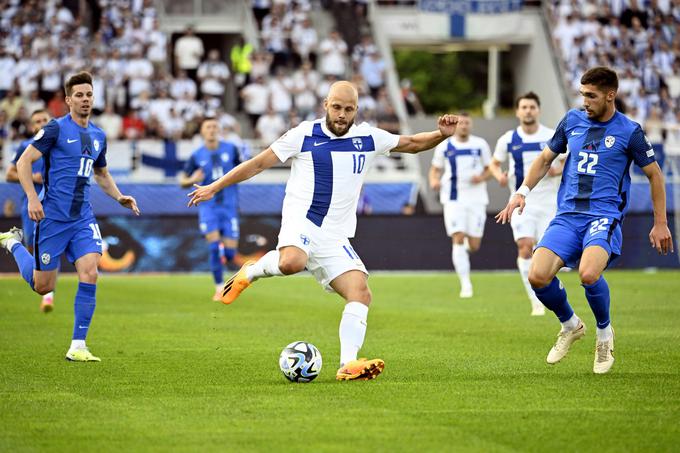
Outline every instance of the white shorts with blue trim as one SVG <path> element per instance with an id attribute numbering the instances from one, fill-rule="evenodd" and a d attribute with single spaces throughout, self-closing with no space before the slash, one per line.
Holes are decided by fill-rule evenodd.
<path id="1" fill-rule="evenodd" d="M 305 218 L 301 221 L 297 219 L 293 221 L 283 219 L 281 228 L 278 238 L 277 250 L 289 246 L 294 246 L 304 251 L 308 257 L 306 268 L 324 288 L 327 292 L 335 292 L 329 284 L 337 277 L 349 271 L 357 270 L 362 272 L 368 276 L 369 274 L 361 259 L 352 246 L 348 238 L 325 231 Z"/>

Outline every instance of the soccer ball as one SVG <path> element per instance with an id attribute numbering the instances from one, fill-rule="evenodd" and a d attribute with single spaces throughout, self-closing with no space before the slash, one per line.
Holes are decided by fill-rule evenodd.
<path id="1" fill-rule="evenodd" d="M 288 345 L 282 350 L 279 360 L 279 365 L 282 372 L 287 379 L 293 382 L 309 382 L 315 379 L 318 375 L 322 367 L 322 359 L 320 351 L 312 344 L 302 341 L 297 341 Z"/>

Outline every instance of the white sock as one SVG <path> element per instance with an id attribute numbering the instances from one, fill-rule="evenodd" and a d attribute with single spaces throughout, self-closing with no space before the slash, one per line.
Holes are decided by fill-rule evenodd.
<path id="1" fill-rule="evenodd" d="M 86 344 L 85 340 L 77 340 L 73 339 L 70 346 L 69 350 L 85 349 L 86 348 Z"/>
<path id="2" fill-rule="evenodd" d="M 360 302 L 350 301 L 345 306 L 339 327 L 339 334 L 341 351 L 340 352 L 340 360 L 341 366 L 353 360 L 357 359 L 358 352 L 362 346 L 364 341 L 367 325 L 368 306 Z"/>
<path id="3" fill-rule="evenodd" d="M 609 325 L 602 329 L 598 327 L 596 330 L 597 340 L 600 341 L 609 341 L 613 339 L 613 331 L 610 323 Z"/>
<path id="4" fill-rule="evenodd" d="M 52 291 L 47 293 L 42 296 L 43 298 L 44 299 L 49 298 L 53 298 L 54 296 L 54 292 Z"/>
<path id="5" fill-rule="evenodd" d="M 221 292 L 223 288 L 224 284 L 222 283 L 218 284 L 215 285 L 216 291 L 217 292 Z"/>
<path id="6" fill-rule="evenodd" d="M 459 278 L 461 284 L 461 288 L 467 288 L 471 287 L 470 274 L 470 266 L 469 255 L 463 244 L 454 244 L 452 250 L 452 259 L 454 268 Z"/>
<path id="7" fill-rule="evenodd" d="M 576 314 L 574 314 L 570 319 L 566 321 L 561 323 L 562 325 L 562 330 L 564 331 L 568 331 L 576 329 L 578 327 L 580 320 Z"/>
<path id="8" fill-rule="evenodd" d="M 256 263 L 246 268 L 246 277 L 252 282 L 260 278 L 283 275 L 279 268 L 279 257 L 280 255 L 278 250 L 272 250 L 259 259 Z"/>
<path id="9" fill-rule="evenodd" d="M 13 238 L 11 238 L 7 240 L 5 246 L 8 251 L 11 251 L 15 244 L 19 244 L 20 242 Z"/>
<path id="10" fill-rule="evenodd" d="M 535 294 L 534 290 L 531 287 L 531 285 L 528 280 L 528 276 L 531 263 L 531 258 L 526 259 L 519 257 L 517 259 L 517 266 L 521 276 L 522 282 L 533 306 L 540 305 L 542 306 L 542 304 Z"/>

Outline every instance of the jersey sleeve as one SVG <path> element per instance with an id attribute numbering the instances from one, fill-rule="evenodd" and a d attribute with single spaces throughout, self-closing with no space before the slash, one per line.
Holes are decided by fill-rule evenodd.
<path id="1" fill-rule="evenodd" d="M 547 146 L 555 153 L 562 154 L 567 151 L 568 141 L 566 130 L 567 126 L 567 120 L 569 113 L 562 118 L 562 119 L 558 125 L 552 138 L 548 141 Z"/>
<path id="2" fill-rule="evenodd" d="M 53 119 L 42 128 L 34 137 L 33 146 L 43 154 L 43 157 L 48 157 L 51 150 L 56 144 L 59 137 L 60 130 L 59 125 L 56 120 Z"/>
<path id="3" fill-rule="evenodd" d="M 493 155 L 496 160 L 500 162 L 506 162 L 508 155 L 508 145 L 509 141 L 507 132 L 500 137 L 496 143 L 495 149 Z"/>
<path id="4" fill-rule="evenodd" d="M 376 151 L 380 154 L 389 155 L 391 150 L 397 147 L 399 142 L 400 136 L 396 134 L 393 134 L 382 129 L 377 128 L 373 128 L 371 134 L 373 138 Z"/>
<path id="5" fill-rule="evenodd" d="M 480 153 L 481 160 L 483 167 L 485 167 L 489 166 L 491 159 L 491 153 L 489 145 L 486 141 L 482 139 L 480 143 L 481 155 Z"/>
<path id="6" fill-rule="evenodd" d="M 445 140 L 435 147 L 435 148 L 432 160 L 431 165 L 438 168 L 444 168 L 445 162 L 445 158 L 444 154 L 446 149 L 448 140 Z"/>
<path id="7" fill-rule="evenodd" d="M 100 168 L 106 167 L 107 165 L 106 155 L 107 151 L 107 142 L 105 138 L 102 145 L 102 149 L 96 161 L 94 162 L 93 167 Z"/>
<path id="8" fill-rule="evenodd" d="M 305 122 L 287 132 L 270 145 L 270 147 L 282 163 L 295 156 L 301 152 L 303 142 L 305 133 L 304 132 L 309 123 L 304 123 Z"/>
<path id="9" fill-rule="evenodd" d="M 196 157 L 192 154 L 188 160 L 186 162 L 183 169 L 183 172 L 188 176 L 192 175 L 198 168 L 195 158 Z"/>
<path id="10" fill-rule="evenodd" d="M 11 159 L 11 164 L 16 165 L 19 159 L 27 147 L 29 143 L 30 142 L 24 141 L 23 140 L 15 150 L 13 155 Z"/>
<path id="11" fill-rule="evenodd" d="M 637 166 L 644 167 L 654 162 L 655 160 L 655 154 L 651 144 L 647 138 L 639 125 L 637 125 L 629 140 L 627 150 L 628 155 L 632 158 Z"/>

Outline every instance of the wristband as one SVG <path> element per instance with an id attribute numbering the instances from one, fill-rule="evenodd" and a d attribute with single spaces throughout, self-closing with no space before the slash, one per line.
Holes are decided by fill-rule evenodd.
<path id="1" fill-rule="evenodd" d="M 531 189 L 526 185 L 522 185 L 515 193 L 516 194 L 518 194 L 526 198 L 529 193 L 530 193 Z"/>

